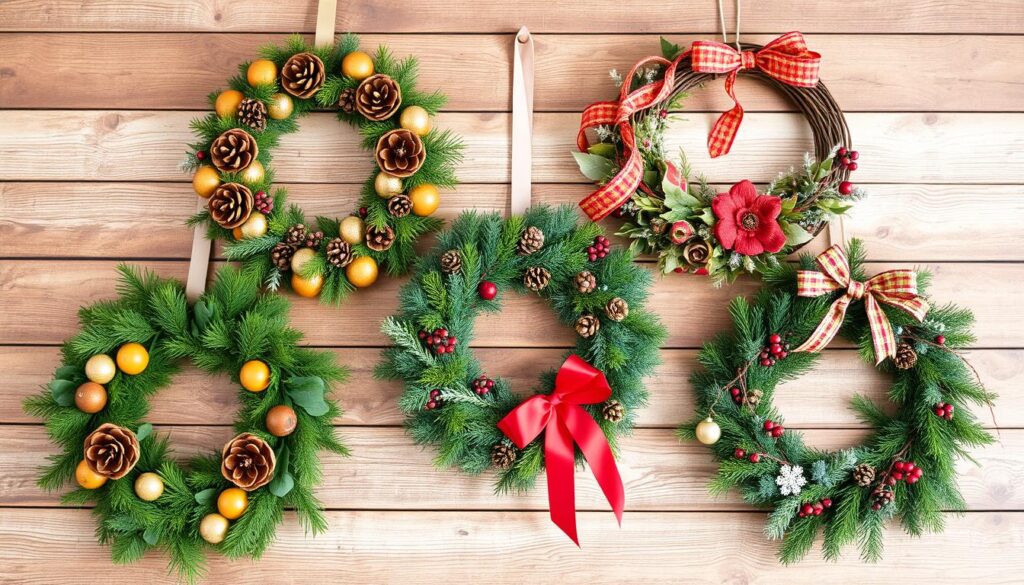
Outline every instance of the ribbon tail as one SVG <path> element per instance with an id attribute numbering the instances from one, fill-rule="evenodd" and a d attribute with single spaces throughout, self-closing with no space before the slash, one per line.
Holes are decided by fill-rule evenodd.
<path id="1" fill-rule="evenodd" d="M 548 426 L 545 436 L 545 463 L 548 486 L 549 511 L 552 522 L 557 526 L 579 547 L 576 522 L 574 471 L 574 449 L 570 432 L 563 421 L 556 419 Z"/>
<path id="2" fill-rule="evenodd" d="M 730 151 L 743 118 L 744 112 L 743 108 L 736 98 L 734 88 L 737 75 L 737 71 L 732 71 L 725 80 L 725 88 L 727 93 L 734 102 L 733 108 L 721 115 L 714 124 L 708 137 L 708 150 L 712 159 L 726 154 Z"/>
<path id="3" fill-rule="evenodd" d="M 622 522 L 625 500 L 624 486 L 616 465 L 615 459 L 606 437 L 600 427 L 583 408 L 576 406 L 563 410 L 565 424 L 588 463 L 620 526 Z"/>
<path id="4" fill-rule="evenodd" d="M 895 335 L 889 320 L 874 296 L 869 294 L 865 298 L 865 307 L 871 333 L 876 366 L 889 357 L 895 357 L 896 347 Z"/>
<path id="5" fill-rule="evenodd" d="M 793 350 L 797 352 L 809 352 L 813 353 L 820 352 L 836 335 L 840 329 L 844 319 L 846 311 L 851 301 L 850 297 L 844 295 L 835 301 L 828 310 L 825 316 L 805 342 Z"/>

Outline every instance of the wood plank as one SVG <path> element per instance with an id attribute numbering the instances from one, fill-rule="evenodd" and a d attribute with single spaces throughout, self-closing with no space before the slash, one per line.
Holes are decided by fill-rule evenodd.
<path id="1" fill-rule="evenodd" d="M 0 111 L 5 123 L 0 129 L 0 181 L 188 181 L 179 168 L 189 136 L 188 123 L 198 112 L 22 110 Z M 847 116 L 856 145 L 862 154 L 856 182 L 1012 184 L 1024 182 L 1024 165 L 1015 164 L 1024 148 L 1024 135 L 1015 130 L 1024 122 L 1024 114 L 946 113 L 855 113 Z M 810 144 L 810 131 L 800 115 L 781 113 L 757 113 L 746 116 L 731 156 L 709 161 L 706 156 L 705 135 L 718 114 L 694 112 L 672 126 L 667 152 L 685 147 L 696 170 L 713 182 L 732 183 L 744 178 L 766 182 L 799 161 Z M 280 182 L 361 183 L 372 167 L 371 157 L 357 146 L 358 135 L 326 113 L 312 114 L 299 133 L 284 137 L 275 153 L 277 177 Z M 448 113 L 438 116 L 437 127 L 450 128 L 466 137 L 466 164 L 460 168 L 460 177 L 466 183 L 503 183 L 509 180 L 509 115 L 502 113 Z M 538 183 L 585 183 L 571 157 L 579 118 L 572 113 L 542 113 L 535 116 L 534 181 Z M 61 156 L 40 157 L 39 152 L 55 152 Z"/>
<path id="2" fill-rule="evenodd" d="M 781 387 L 774 401 L 791 428 L 859 428 L 861 424 L 847 405 L 856 393 L 887 406 L 888 379 L 859 360 L 853 350 L 827 350 L 815 370 Z M 226 424 L 223 413 L 235 411 L 235 387 L 226 376 L 209 376 L 188 365 L 153 401 L 149 421 L 159 425 Z M 333 391 L 346 412 L 339 422 L 346 425 L 401 425 L 404 417 L 396 407 L 401 388 L 398 383 L 375 380 L 372 371 L 380 356 L 378 348 L 335 349 L 338 361 L 351 369 L 351 380 Z M 649 403 L 638 415 L 639 427 L 672 428 L 692 416 L 694 405 L 687 377 L 697 367 L 695 350 L 662 350 L 662 364 L 648 381 Z M 0 423 L 30 424 L 38 421 L 23 413 L 20 403 L 48 382 L 61 357 L 56 347 L 0 347 L 0 371 L 5 372 L 8 391 L 0 393 Z M 1024 350 L 975 350 L 967 353 L 990 390 L 1000 395 L 995 406 L 995 420 L 1001 428 L 1024 428 L 1024 394 L 1015 391 L 1024 384 Z M 513 351 L 496 348 L 480 348 L 476 353 L 490 375 L 504 377 L 523 393 L 534 386 L 539 375 L 557 365 L 565 350 L 520 348 Z M 990 411 L 982 408 L 975 413 L 986 426 L 993 427 Z"/>

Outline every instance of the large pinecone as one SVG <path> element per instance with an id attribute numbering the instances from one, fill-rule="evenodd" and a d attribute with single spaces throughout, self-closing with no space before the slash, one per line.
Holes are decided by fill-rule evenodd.
<path id="1" fill-rule="evenodd" d="M 307 229 L 305 225 L 300 223 L 290 227 L 284 235 L 283 242 L 291 246 L 298 247 L 304 246 L 307 236 Z"/>
<path id="2" fill-rule="evenodd" d="M 321 59 L 312 53 L 304 52 L 293 55 L 289 58 L 281 69 L 281 86 L 288 93 L 296 97 L 304 99 L 308 98 L 315 94 L 322 86 L 325 78 L 325 66 Z"/>
<path id="3" fill-rule="evenodd" d="M 347 114 L 352 114 L 355 110 L 355 97 L 356 93 L 354 88 L 349 88 L 344 90 L 340 93 L 338 105 L 343 112 Z"/>
<path id="4" fill-rule="evenodd" d="M 273 477 L 276 461 L 274 453 L 270 445 L 258 436 L 248 433 L 241 433 L 229 441 L 223 448 L 221 470 L 223 477 L 245 491 L 252 491 L 270 482 Z"/>
<path id="5" fill-rule="evenodd" d="M 517 457 L 515 448 L 502 442 L 497 444 L 492 448 L 491 457 L 492 465 L 500 469 L 509 469 L 514 463 Z"/>
<path id="6" fill-rule="evenodd" d="M 619 422 L 624 418 L 625 410 L 621 403 L 616 400 L 609 400 L 602 405 L 602 415 L 604 419 L 613 422 Z"/>
<path id="7" fill-rule="evenodd" d="M 543 247 L 544 241 L 544 234 L 540 229 L 534 226 L 530 226 L 524 232 L 517 245 L 517 255 L 529 255 L 538 251 Z"/>
<path id="8" fill-rule="evenodd" d="M 270 253 L 273 264 L 281 271 L 286 271 L 290 269 L 291 260 L 294 255 L 296 248 L 286 243 L 282 242 L 274 246 Z"/>
<path id="9" fill-rule="evenodd" d="M 596 289 L 596 277 L 589 271 L 582 271 L 575 276 L 575 283 L 577 290 L 581 293 L 586 294 L 592 292 Z"/>
<path id="10" fill-rule="evenodd" d="M 237 109 L 237 118 L 239 122 L 247 126 L 254 131 L 261 131 L 265 130 L 267 123 L 267 109 L 264 103 L 257 99 L 245 98 L 239 105 Z"/>
<path id="11" fill-rule="evenodd" d="M 551 279 L 551 275 L 549 271 L 543 267 L 534 266 L 528 268 L 525 273 L 523 280 L 525 287 L 533 291 L 540 291 L 547 287 Z"/>
<path id="12" fill-rule="evenodd" d="M 391 215 L 397 218 L 408 216 L 412 210 L 412 204 L 411 200 L 408 196 L 401 194 L 388 198 L 386 206 Z"/>
<path id="13" fill-rule="evenodd" d="M 868 464 L 858 464 L 853 471 L 853 478 L 859 487 L 867 487 L 874 482 L 876 473 L 874 468 Z"/>
<path id="14" fill-rule="evenodd" d="M 342 268 L 351 263 L 354 258 L 351 248 L 351 245 L 340 238 L 334 238 L 328 242 L 326 249 L 326 256 L 329 263 L 337 268 Z"/>
<path id="15" fill-rule="evenodd" d="M 380 121 L 387 119 L 397 112 L 402 102 L 401 88 L 392 78 L 383 74 L 376 74 L 365 79 L 356 89 L 354 98 L 356 110 L 369 120 Z"/>
<path id="16" fill-rule="evenodd" d="M 455 249 L 444 252 L 440 259 L 440 264 L 442 272 L 446 274 L 456 274 L 460 272 L 462 267 L 461 256 L 460 252 Z"/>
<path id="17" fill-rule="evenodd" d="M 382 170 L 401 178 L 405 178 L 414 174 L 422 165 L 426 157 L 426 151 L 421 138 L 410 130 L 399 128 L 388 132 L 379 138 L 375 151 L 375 158 L 378 165 Z"/>
<path id="18" fill-rule="evenodd" d="M 382 230 L 370 225 L 366 231 L 366 245 L 372 250 L 380 252 L 388 250 L 393 244 L 395 240 L 395 231 L 389 226 L 385 226 Z"/>
<path id="19" fill-rule="evenodd" d="M 600 322 L 598 318 L 592 315 L 583 315 L 577 319 L 575 326 L 576 331 L 581 337 L 588 338 L 592 337 L 600 329 Z"/>
<path id="20" fill-rule="evenodd" d="M 84 446 L 84 458 L 91 470 L 98 474 L 111 479 L 119 479 L 129 473 L 138 461 L 140 450 L 138 441 L 134 433 L 128 429 L 109 423 L 104 423 L 85 438 Z"/>
<path id="21" fill-rule="evenodd" d="M 893 363 L 898 369 L 905 370 L 913 368 L 916 365 L 918 358 L 917 354 L 911 345 L 905 342 L 901 342 L 897 345 L 896 354 L 893 358 Z"/>
<path id="22" fill-rule="evenodd" d="M 257 158 L 259 150 L 256 140 L 244 130 L 236 128 L 225 131 L 213 140 L 209 149 L 210 158 L 213 165 L 222 172 L 240 172 L 245 169 Z"/>
<path id="23" fill-rule="evenodd" d="M 217 187 L 208 202 L 208 209 L 212 218 L 217 224 L 226 229 L 232 229 L 241 225 L 250 217 L 254 204 L 254 198 L 250 190 L 244 185 L 237 183 L 224 183 Z"/>
<path id="24" fill-rule="evenodd" d="M 629 311 L 629 307 L 627 303 L 623 298 L 615 297 L 605 305 L 605 312 L 608 317 L 614 321 L 623 321 L 628 315 Z"/>

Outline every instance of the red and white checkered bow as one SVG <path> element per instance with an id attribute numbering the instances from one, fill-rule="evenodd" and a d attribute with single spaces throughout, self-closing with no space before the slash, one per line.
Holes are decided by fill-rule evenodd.
<path id="1" fill-rule="evenodd" d="M 882 303 L 898 308 L 911 315 L 919 321 L 923 320 L 929 309 L 928 303 L 917 295 L 916 272 L 909 270 L 893 270 L 877 274 L 864 283 L 852 280 L 848 258 L 839 246 L 832 246 L 817 257 L 816 262 L 823 272 L 802 270 L 797 273 L 797 295 L 801 297 L 816 297 L 836 291 L 845 289 L 845 293 L 832 304 L 822 321 L 806 341 L 793 351 L 818 352 L 825 348 L 838 332 L 843 322 L 848 307 L 853 300 L 863 300 L 868 318 L 877 365 L 888 357 L 894 357 L 896 353 L 896 339 L 890 322 L 881 307 Z"/>

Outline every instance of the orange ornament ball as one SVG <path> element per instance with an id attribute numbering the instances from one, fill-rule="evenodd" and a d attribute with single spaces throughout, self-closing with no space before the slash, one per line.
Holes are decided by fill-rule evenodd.
<path id="1" fill-rule="evenodd" d="M 361 51 L 355 51 L 345 56 L 342 62 L 342 74 L 355 80 L 361 81 L 373 75 L 375 71 L 373 61 L 369 54 Z"/>
<path id="2" fill-rule="evenodd" d="M 277 76 L 277 67 L 272 61 L 265 59 L 259 59 L 252 62 L 247 69 L 247 80 L 249 84 L 254 86 L 275 83 Z"/>
<path id="3" fill-rule="evenodd" d="M 89 466 L 86 460 L 82 459 L 76 468 L 75 477 L 77 482 L 82 488 L 91 490 L 97 489 L 105 484 L 108 478 L 93 471 Z"/>
<path id="4" fill-rule="evenodd" d="M 149 355 L 145 347 L 138 343 L 128 343 L 121 346 L 118 351 L 116 357 L 116 361 L 119 369 L 126 374 L 131 375 L 136 375 L 142 373 L 148 365 L 149 361 Z"/>
<path id="5" fill-rule="evenodd" d="M 235 520 L 242 516 L 246 510 L 248 505 L 248 500 L 247 493 L 243 490 L 239 488 L 229 488 L 222 491 L 219 495 L 217 501 L 217 508 L 219 514 L 229 520 Z"/>
<path id="6" fill-rule="evenodd" d="M 75 394 L 75 404 L 78 409 L 85 413 L 94 414 L 102 410 L 107 405 L 107 392 L 103 386 L 94 382 L 86 382 L 78 387 Z"/>
<path id="7" fill-rule="evenodd" d="M 267 364 L 259 360 L 250 360 L 243 365 L 240 372 L 239 377 L 241 385 L 247 390 L 251 392 L 260 392 L 266 389 L 270 383 L 270 369 Z"/>
<path id="8" fill-rule="evenodd" d="M 355 258 L 346 268 L 346 277 L 356 288 L 365 288 L 371 286 L 376 280 L 378 276 L 378 266 L 376 262 L 372 257 L 366 256 L 361 256 Z"/>
<path id="9" fill-rule="evenodd" d="M 211 166 L 202 166 L 196 172 L 193 177 L 193 187 L 198 196 L 209 198 L 221 183 L 219 174 L 215 168 Z"/>
<path id="10" fill-rule="evenodd" d="M 266 416 L 265 423 L 268 432 L 277 437 L 284 437 L 290 435 L 295 431 L 297 424 L 297 417 L 294 409 L 286 405 L 277 405 L 270 409 Z"/>
<path id="11" fill-rule="evenodd" d="M 293 272 L 291 279 L 291 285 L 293 290 L 300 296 L 306 298 L 314 298 L 318 296 L 323 286 L 324 280 L 322 275 L 313 275 L 307 278 Z"/>
<path id="12" fill-rule="evenodd" d="M 429 184 L 422 184 L 411 189 L 408 195 L 413 203 L 413 213 L 418 216 L 428 216 L 434 213 L 438 209 L 440 202 L 440 193 L 436 186 Z"/>
<path id="13" fill-rule="evenodd" d="M 220 93 L 215 100 L 215 110 L 218 116 L 223 118 L 228 117 L 232 117 L 236 114 L 238 106 L 244 100 L 244 96 L 240 91 L 234 90 L 227 90 Z"/>

